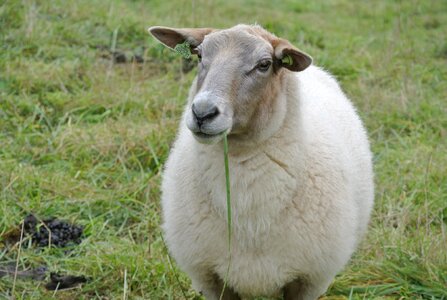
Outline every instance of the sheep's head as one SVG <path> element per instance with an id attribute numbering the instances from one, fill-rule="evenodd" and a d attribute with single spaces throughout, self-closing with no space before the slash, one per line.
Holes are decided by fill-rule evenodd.
<path id="1" fill-rule="evenodd" d="M 173 48 L 185 42 L 189 45 L 191 53 L 197 55 L 199 59 L 198 75 L 192 91 L 193 95 L 186 112 L 186 124 L 200 143 L 213 143 L 220 140 L 224 132 L 235 138 L 247 138 L 275 131 L 284 118 L 287 108 L 281 95 L 284 89 L 282 79 L 285 73 L 292 71 L 298 72 L 307 68 L 312 62 L 311 57 L 294 47 L 286 40 L 277 37 L 258 26 L 238 25 L 232 28 L 224 30 L 218 30 L 207 28 L 188 28 L 178 29 L 163 27 L 151 27 L 149 30 L 152 35 L 168 47 Z"/>

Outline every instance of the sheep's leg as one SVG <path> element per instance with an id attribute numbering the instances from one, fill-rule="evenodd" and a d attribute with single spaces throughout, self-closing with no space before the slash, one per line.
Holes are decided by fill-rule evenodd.
<path id="1" fill-rule="evenodd" d="M 205 277 L 200 278 L 193 278 L 193 286 L 204 296 L 206 300 L 219 300 L 221 295 L 224 283 L 218 276 L 213 274 L 213 275 Z M 222 299 L 225 300 L 239 300 L 241 299 L 238 294 L 234 291 L 227 285 L 224 292 Z"/>
<path id="2" fill-rule="evenodd" d="M 313 284 L 301 279 L 298 279 L 291 282 L 284 286 L 283 290 L 283 294 L 284 300 L 315 300 L 324 293 L 329 283 L 319 284 Z"/>
<path id="3" fill-rule="evenodd" d="M 283 289 L 283 296 L 284 300 L 300 300 L 304 299 L 303 297 L 303 293 L 305 289 L 305 284 L 306 284 L 303 280 L 299 279 L 297 279 L 285 285 Z"/>

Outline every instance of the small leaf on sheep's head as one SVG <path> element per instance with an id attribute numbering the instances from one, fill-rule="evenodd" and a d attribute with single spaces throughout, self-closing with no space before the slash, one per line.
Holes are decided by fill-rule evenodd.
<path id="1" fill-rule="evenodd" d="M 191 55 L 190 45 L 186 40 L 185 42 L 178 44 L 174 47 L 174 50 L 181 55 L 182 55 L 183 58 L 188 59 L 192 56 Z"/>

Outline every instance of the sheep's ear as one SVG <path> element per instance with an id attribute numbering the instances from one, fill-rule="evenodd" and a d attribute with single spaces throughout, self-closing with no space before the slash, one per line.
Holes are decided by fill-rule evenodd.
<path id="1" fill-rule="evenodd" d="M 148 31 L 158 40 L 163 44 L 172 49 L 173 49 L 179 44 L 186 42 L 192 47 L 196 47 L 201 44 L 205 36 L 216 30 L 209 28 L 172 28 L 159 26 L 149 27 Z"/>
<path id="2" fill-rule="evenodd" d="M 312 61 L 312 57 L 300 50 L 293 46 L 289 41 L 282 39 L 276 39 L 273 43 L 275 57 L 279 63 L 279 65 L 288 69 L 292 71 L 296 71 L 296 72 L 305 70 L 309 66 L 311 65 Z"/>

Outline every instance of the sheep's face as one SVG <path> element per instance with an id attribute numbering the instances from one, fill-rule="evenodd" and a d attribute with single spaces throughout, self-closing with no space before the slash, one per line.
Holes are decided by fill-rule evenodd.
<path id="1" fill-rule="evenodd" d="M 244 31 L 234 29 L 216 32 L 205 37 L 203 42 L 193 50 L 198 53 L 199 59 L 196 93 L 189 108 L 186 112 L 186 124 L 200 142 L 212 142 L 220 139 L 224 132 L 234 135 L 246 133 L 249 129 L 250 122 L 263 95 L 269 92 L 271 80 L 274 74 L 273 69 L 273 47 L 266 41 Z"/>
<path id="2" fill-rule="evenodd" d="M 192 96 L 185 112 L 186 124 L 199 142 L 206 143 L 213 143 L 219 141 L 225 132 L 234 137 L 249 138 L 263 131 L 268 131 L 267 127 L 273 123 L 277 124 L 278 113 L 286 110 L 285 100 L 281 98 L 283 67 L 293 71 L 302 71 L 311 63 L 311 58 L 290 45 L 286 40 L 279 39 L 257 26 L 239 25 L 226 30 L 198 29 L 170 29 L 162 27 L 155 27 L 150 30 L 153 35 L 165 44 L 172 48 L 177 44 L 186 41 L 191 44 L 191 52 L 199 57 L 198 74 Z"/>

